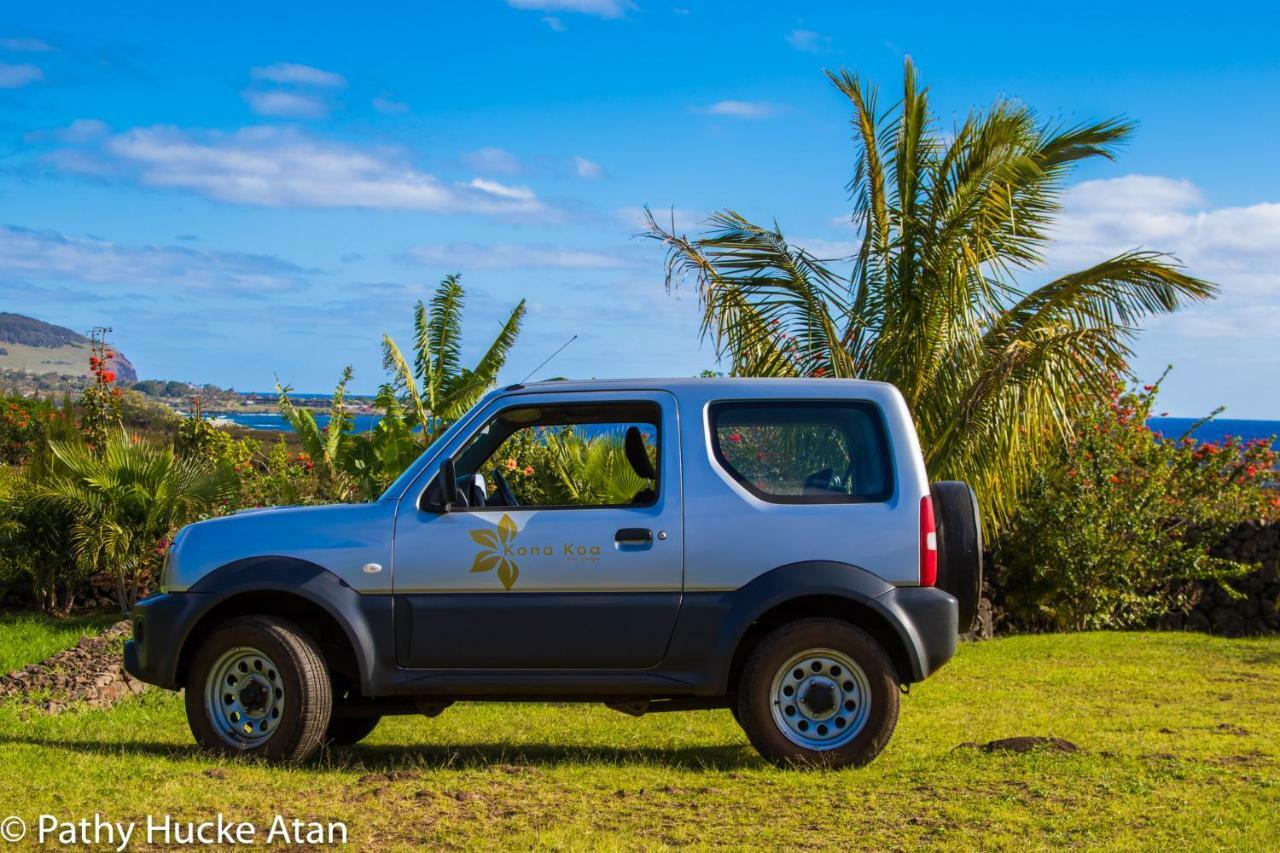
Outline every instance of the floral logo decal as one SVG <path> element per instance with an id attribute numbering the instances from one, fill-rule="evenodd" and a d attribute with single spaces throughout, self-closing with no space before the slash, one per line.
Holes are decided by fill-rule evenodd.
<path id="1" fill-rule="evenodd" d="M 476 554 L 470 573 L 491 571 L 496 568 L 498 577 L 506 590 L 510 590 L 517 580 L 519 573 L 518 565 L 506 556 L 512 553 L 511 546 L 518 532 L 515 524 L 508 515 L 504 513 L 498 523 L 496 530 L 482 529 L 468 531 L 469 535 L 482 549 Z"/>

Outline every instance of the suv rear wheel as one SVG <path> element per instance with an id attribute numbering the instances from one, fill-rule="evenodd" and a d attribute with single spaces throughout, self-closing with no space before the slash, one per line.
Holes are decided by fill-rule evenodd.
<path id="1" fill-rule="evenodd" d="M 230 620 L 210 634 L 197 650 L 188 674 L 185 703 L 189 726 L 200 746 L 228 754 L 251 754 L 278 761 L 297 762 L 307 759 L 321 744 L 329 726 L 332 707 L 332 689 L 326 664 L 314 641 L 294 624 L 267 616 L 249 616 Z"/>
<path id="2" fill-rule="evenodd" d="M 774 764 L 829 767 L 860 766 L 874 759 L 887 743 L 898 721 L 899 697 L 896 672 L 886 653 L 870 635 L 849 623 L 829 618 L 806 618 L 784 625 L 766 636 L 747 661 L 739 685 L 736 716 L 754 747 Z"/>

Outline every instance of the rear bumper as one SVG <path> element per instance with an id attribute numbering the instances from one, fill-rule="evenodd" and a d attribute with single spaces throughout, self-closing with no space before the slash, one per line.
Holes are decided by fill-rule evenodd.
<path id="1" fill-rule="evenodd" d="M 178 668 L 181 650 L 192 625 L 213 600 L 213 595 L 185 592 L 151 596 L 136 603 L 132 616 L 133 638 L 124 645 L 124 668 L 130 675 L 142 681 L 169 689 L 179 689 Z"/>
<path id="2" fill-rule="evenodd" d="M 921 587 L 896 587 L 875 599 L 875 603 L 883 608 L 898 622 L 898 630 L 910 647 L 914 658 L 910 681 L 919 681 L 929 676 L 954 656 L 958 640 L 958 603 L 955 597 L 940 589 Z"/>

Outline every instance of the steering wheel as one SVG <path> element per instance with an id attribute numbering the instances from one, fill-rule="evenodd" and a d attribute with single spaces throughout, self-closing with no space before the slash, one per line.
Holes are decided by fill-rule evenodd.
<path id="1" fill-rule="evenodd" d="M 495 468 L 492 473 L 493 478 L 498 492 L 507 506 L 512 507 L 520 506 L 508 482 L 503 475 L 500 468 Z"/>

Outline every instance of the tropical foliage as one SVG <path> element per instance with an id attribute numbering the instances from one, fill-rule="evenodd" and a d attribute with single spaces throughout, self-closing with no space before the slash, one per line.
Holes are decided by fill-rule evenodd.
<path id="1" fill-rule="evenodd" d="M 882 111 L 876 88 L 844 71 L 827 75 L 851 106 L 856 160 L 849 188 L 858 247 L 843 271 L 786 238 L 776 225 L 761 226 L 730 209 L 711 216 L 708 233 L 691 239 L 649 214 L 648 235 L 667 246 L 667 287 L 692 278 L 704 312 L 702 329 L 734 375 L 870 378 L 894 383 L 912 409 L 932 477 L 966 480 L 976 487 L 992 523 L 1010 518 L 1020 486 L 1057 440 L 1072 433 L 1072 416 L 1092 402 L 1106 399 L 1112 376 L 1125 371 L 1131 342 L 1143 318 L 1212 296 L 1214 286 L 1186 274 L 1171 258 L 1150 251 L 1126 252 L 1028 291 L 1018 286 L 1018 277 L 1042 266 L 1067 176 L 1080 161 L 1111 157 L 1133 130 L 1129 122 L 1113 120 L 1064 127 L 1040 120 L 1028 107 L 1006 100 L 972 113 L 952 129 L 942 126 L 908 60 L 901 100 Z"/>
<path id="2" fill-rule="evenodd" d="M 103 447 L 53 441 L 50 448 L 58 464 L 53 475 L 36 486 L 35 497 L 44 506 L 73 520 L 69 530 L 70 551 L 77 566 L 86 574 L 107 573 L 113 577 L 120 609 L 127 614 L 136 599 L 141 581 L 162 557 L 170 538 L 179 527 L 214 509 L 234 488 L 231 472 L 193 457 L 180 458 L 169 449 L 133 440 L 122 431 L 109 435 Z"/>
<path id="3" fill-rule="evenodd" d="M 428 307 L 420 300 L 415 307 L 413 360 L 411 365 L 393 339 L 384 334 L 384 365 L 392 377 L 392 388 L 406 399 L 408 421 L 415 426 L 421 426 L 420 444 L 427 446 L 451 423 L 473 406 L 494 384 L 518 335 L 525 312 L 525 299 L 520 301 L 502 325 L 498 334 L 474 368 L 466 369 L 461 366 L 461 316 L 465 295 L 458 275 L 450 275 L 443 280 Z"/>
<path id="4" fill-rule="evenodd" d="M 63 615 L 69 611 L 87 575 L 76 562 L 67 533 L 75 520 L 64 508 L 48 506 L 38 495 L 39 482 L 37 473 L 30 469 L 19 473 L 0 468 L 0 581 L 6 590 L 18 593 L 20 600 L 31 603 L 47 613 Z"/>
<path id="5" fill-rule="evenodd" d="M 466 296 L 457 275 L 446 276 L 428 305 L 420 301 L 415 305 L 413 354 L 411 362 L 388 334 L 383 337 L 384 365 L 390 377 L 380 390 L 374 405 L 383 414 L 377 425 L 367 433 L 355 434 L 350 431 L 352 419 L 345 401 L 346 388 L 353 375 L 350 367 L 345 368 L 332 396 L 327 425 L 321 428 L 312 412 L 296 407 L 289 398 L 291 388 L 277 383 L 280 411 L 297 435 L 327 488 L 341 499 L 372 498 L 386 488 L 451 422 L 471 408 L 494 384 L 517 337 L 525 311 L 524 299 L 514 308 L 474 368 L 461 366 L 461 316 Z"/>
<path id="6" fill-rule="evenodd" d="M 493 458 L 521 505 L 551 506 L 627 505 L 639 491 L 652 484 L 637 475 L 626 458 L 621 431 L 610 431 L 587 436 L 568 426 L 555 428 L 528 428 L 519 430 L 504 442 Z M 495 494 L 491 472 L 483 472 L 488 478 L 487 493 Z"/>
<path id="7" fill-rule="evenodd" d="M 1147 425 L 1158 389 L 1159 382 L 1141 389 L 1113 387 L 1110 401 L 1096 407 L 1067 441 L 1033 475 L 1014 521 L 999 541 L 997 582 L 1015 619 L 1025 626 L 1063 630 L 1138 627 L 1165 613 L 1190 607 L 1199 579 L 1228 582 L 1255 567 L 1214 556 L 1212 549 L 1240 521 L 1280 517 L 1280 496 L 1277 492 L 1277 454 L 1266 440 L 1198 443 L 1190 436 L 1155 436 Z"/>

